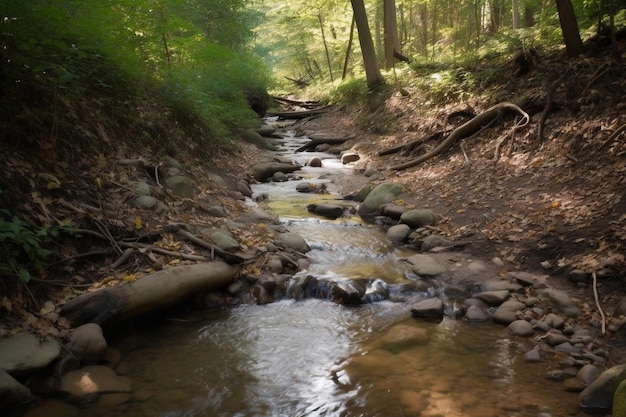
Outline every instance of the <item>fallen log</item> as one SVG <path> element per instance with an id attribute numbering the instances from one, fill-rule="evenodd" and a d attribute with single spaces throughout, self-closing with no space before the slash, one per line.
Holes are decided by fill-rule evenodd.
<path id="1" fill-rule="evenodd" d="M 401 170 L 413 167 L 429 159 L 438 155 L 448 148 L 457 140 L 469 137 L 493 121 L 506 111 L 513 111 L 522 115 L 524 122 L 516 127 L 522 127 L 528 124 L 530 119 L 529 115 L 525 112 L 517 105 L 509 102 L 504 102 L 495 105 L 481 113 L 472 119 L 455 129 L 451 133 L 447 138 L 431 151 L 417 158 L 402 164 L 395 165 L 390 167 L 391 170 Z"/>
<path id="2" fill-rule="evenodd" d="M 60 313 L 68 318 L 73 326 L 77 326 L 91 322 L 101 325 L 112 320 L 121 321 L 178 304 L 199 292 L 214 290 L 225 287 L 232 282 L 239 271 L 239 267 L 219 261 L 173 267 L 156 272 L 133 281 L 117 286 L 109 287 L 83 294 L 71 300 L 61 308 Z"/>
<path id="3" fill-rule="evenodd" d="M 332 107 L 331 105 L 322 107 L 308 110 L 293 111 L 289 111 L 273 112 L 267 113 L 268 116 L 273 116 L 278 117 L 284 119 L 297 120 L 307 118 L 307 117 L 319 115 L 331 111 Z"/>
<path id="4" fill-rule="evenodd" d="M 295 150 L 296 153 L 306 151 L 310 149 L 314 149 L 319 145 L 324 144 L 335 145 L 342 144 L 349 140 L 353 139 L 355 137 L 343 137 L 339 138 L 335 137 L 316 137 L 318 138 L 313 138 L 308 142 L 306 144 Z"/>

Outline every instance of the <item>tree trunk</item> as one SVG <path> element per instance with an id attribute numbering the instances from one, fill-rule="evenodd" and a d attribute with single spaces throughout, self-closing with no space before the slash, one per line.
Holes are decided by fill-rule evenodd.
<path id="1" fill-rule="evenodd" d="M 571 0 L 556 0 L 559 19 L 568 56 L 573 57 L 579 55 L 584 51 L 584 47 L 581 38 L 576 18 Z"/>
<path id="2" fill-rule="evenodd" d="M 353 13 L 348 44 L 346 49 L 346 53 L 343 67 L 342 78 L 343 81 L 346 78 L 350 55 L 351 54 L 353 39 L 354 30 L 355 26 L 355 22 L 354 13 Z"/>
<path id="3" fill-rule="evenodd" d="M 520 25 L 519 20 L 520 22 L 519 9 L 519 0 L 512 0 L 512 25 L 514 30 L 515 30 L 519 29 Z"/>
<path id="4" fill-rule="evenodd" d="M 230 284 L 234 279 L 239 271 L 239 267 L 218 261 L 213 262 L 167 268 L 125 284 L 106 288 L 83 294 L 71 300 L 61 308 L 60 313 L 68 318 L 73 326 L 91 322 L 101 324 L 113 320 L 123 320 L 175 305 L 202 291 L 209 291 L 222 288 Z"/>
<path id="5" fill-rule="evenodd" d="M 351 0 L 359 38 L 366 76 L 367 85 L 370 89 L 384 83 L 384 79 L 379 69 L 367 18 L 364 2 L 363 0 Z"/>
<path id="6" fill-rule="evenodd" d="M 395 0 L 384 0 L 383 16 L 384 22 L 385 67 L 389 69 L 393 68 L 395 61 L 395 52 L 401 53 L 398 37 Z"/>
<path id="7" fill-rule="evenodd" d="M 334 79 L 332 69 L 331 61 L 329 52 L 326 39 L 323 25 L 323 21 L 321 13 L 318 13 L 318 19 L 320 27 L 322 37 L 325 50 L 328 68 L 331 81 L 332 82 L 334 82 Z"/>

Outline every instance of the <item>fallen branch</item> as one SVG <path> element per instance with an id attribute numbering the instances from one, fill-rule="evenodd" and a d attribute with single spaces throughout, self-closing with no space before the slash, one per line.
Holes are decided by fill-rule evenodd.
<path id="1" fill-rule="evenodd" d="M 526 126 L 530 118 L 528 114 L 515 104 L 507 102 L 503 102 L 492 107 L 483 112 L 454 130 L 444 141 L 431 151 L 411 161 L 390 167 L 391 170 L 401 170 L 413 167 L 440 154 L 449 147 L 457 140 L 465 138 L 475 133 L 491 122 L 499 116 L 505 111 L 515 111 L 523 116 L 524 124 L 516 127 Z"/>
<path id="2" fill-rule="evenodd" d="M 310 149 L 313 149 L 319 145 L 324 144 L 335 145 L 342 144 L 349 140 L 353 139 L 353 137 L 331 138 L 325 138 L 316 138 L 312 139 L 306 144 L 295 150 L 295 152 L 301 152 L 306 151 Z"/>
<path id="3" fill-rule="evenodd" d="M 598 152 L 602 150 L 609 144 L 614 140 L 623 132 L 626 130 L 626 124 L 623 124 L 614 131 L 596 150 L 592 151 L 584 158 L 579 162 L 585 162 Z"/>
<path id="4" fill-rule="evenodd" d="M 205 241 L 185 230 L 179 228 L 178 234 L 182 237 L 201 247 L 211 250 L 211 254 L 216 254 L 225 260 L 228 264 L 239 264 L 244 263 L 245 259 L 237 255 L 228 252 L 223 250 L 215 245 Z"/>

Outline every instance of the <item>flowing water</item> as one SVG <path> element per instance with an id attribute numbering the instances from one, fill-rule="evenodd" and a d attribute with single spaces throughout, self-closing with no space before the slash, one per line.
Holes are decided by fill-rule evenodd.
<path id="1" fill-rule="evenodd" d="M 523 356 L 530 346 L 524 339 L 511 337 L 506 327 L 487 322 L 474 324 L 451 318 L 436 323 L 417 320 L 410 316 L 411 299 L 425 296 L 422 290 L 409 294 L 399 292 L 388 300 L 352 307 L 342 306 L 326 300 L 312 299 L 298 301 L 287 299 L 263 306 L 245 305 L 208 314 L 202 320 L 188 321 L 171 320 L 122 339 L 118 343 L 123 359 L 120 369 L 133 380 L 133 393 L 130 400 L 116 404 L 105 398 L 80 410 L 83 416 L 148 416 L 171 417 L 214 416 L 234 417 L 357 416 L 465 416 L 469 417 L 510 416 L 569 416 L 577 414 L 577 394 L 564 392 L 559 384 L 545 379 L 545 363 L 525 363 Z M 267 193 L 269 207 L 290 230 L 303 236 L 313 249 L 308 255 L 313 264 L 302 273 L 335 280 L 380 278 L 397 287 L 411 284 L 415 277 L 400 258 L 408 254 L 393 247 L 377 227 L 363 223 L 356 217 L 327 220 L 311 216 L 306 210 L 307 203 L 336 198 L 332 195 L 299 194 L 295 192 L 296 181 L 254 185 L 254 194 Z M 306 182 L 322 182 L 328 173 L 350 172 L 335 159 L 324 159 L 324 168 L 306 168 L 298 173 Z M 398 328 L 421 335 L 411 343 L 396 345 L 389 343 L 389 334 Z M 290 137 L 290 147 L 298 147 L 304 139 Z M 315 154 L 298 154 L 301 163 Z"/>

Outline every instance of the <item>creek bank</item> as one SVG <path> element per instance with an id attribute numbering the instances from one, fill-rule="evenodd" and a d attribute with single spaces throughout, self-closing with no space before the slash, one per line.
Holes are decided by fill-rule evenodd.
<path id="1" fill-rule="evenodd" d="M 607 367 L 610 349 L 602 340 L 581 325 L 581 311 L 568 294 L 548 286 L 544 277 L 520 271 L 499 275 L 502 265 L 500 260 L 463 262 L 464 256 L 454 251 L 458 246 L 455 242 L 437 234 L 437 214 L 429 210 L 397 204 L 398 200 L 411 200 L 400 184 L 382 182 L 375 186 L 368 184 L 353 192 L 357 200 L 362 199 L 358 214 L 388 231 L 397 226 L 402 227 L 404 236 L 393 234 L 394 244 L 420 252 L 407 258 L 413 269 L 415 285 L 392 290 L 394 301 L 401 302 L 407 294 L 423 293 L 423 299 L 407 306 L 407 312 L 418 319 L 463 319 L 473 321 L 491 320 L 510 327 L 512 334 L 536 344 L 526 354 L 529 362 L 545 361 L 556 367 L 545 378 L 560 382 L 565 390 L 581 390 Z M 274 239 L 259 251 L 266 256 L 268 273 L 259 275 L 245 271 L 221 291 L 202 294 L 199 304 L 207 308 L 250 302 L 267 303 L 282 297 L 300 298 L 311 297 L 330 299 L 341 304 L 351 305 L 392 299 L 389 287 L 373 278 L 367 282 L 334 282 L 310 276 L 301 281 L 292 279 L 293 273 L 306 265 L 306 254 L 310 249 L 306 241 L 275 222 L 269 222 L 268 229 L 274 233 Z M 102 330 L 92 323 L 87 332 L 81 327 L 74 330 L 66 347 L 71 355 L 57 355 L 38 370 L 52 365 L 55 370 L 52 375 L 32 377 L 24 386 L 39 396 L 59 396 L 78 403 L 93 401 L 102 396 L 117 395 L 117 400 L 126 401 L 132 398 L 132 384 L 127 378 L 107 369 L 117 369 L 116 352 L 103 347 Z M 255 180 L 291 181 L 297 177 L 287 175 L 298 172 L 299 165 L 280 162 L 280 157 L 276 163 L 264 163 L 262 168 L 252 170 Z M 412 343 L 427 343 L 427 334 L 411 334 L 405 329 L 392 329 L 383 342 L 390 350 L 397 351 Z M 609 391 L 600 401 L 595 393 L 592 400 L 581 393 L 581 407 L 609 409 L 613 394 Z M 273 220 L 272 215 L 253 208 L 247 218 L 253 225 Z M 76 381 L 87 381 L 80 391 L 70 389 L 79 385 Z M 380 174 L 366 178 L 382 179 Z M 17 351 L 27 351 L 23 346 Z M 54 381 L 60 377 L 60 385 Z"/>

